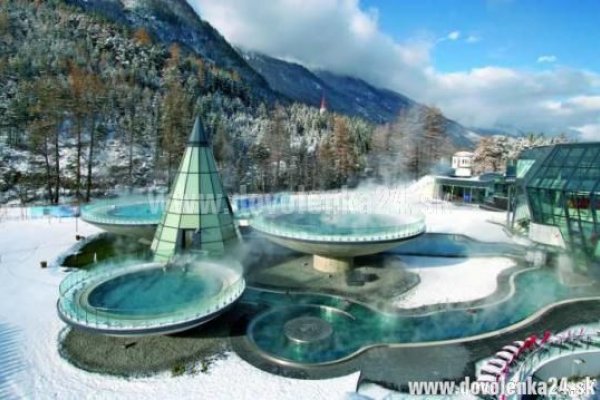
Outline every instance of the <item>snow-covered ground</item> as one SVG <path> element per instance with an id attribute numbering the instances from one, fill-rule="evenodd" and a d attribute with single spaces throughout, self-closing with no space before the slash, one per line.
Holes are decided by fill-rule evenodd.
<path id="1" fill-rule="evenodd" d="M 39 261 L 53 259 L 75 242 L 75 219 L 39 219 L 33 220 L 0 222 L 0 399 L 7 399 L 158 399 L 259 399 L 263 398 L 284 399 L 308 398 L 313 399 L 342 399 L 355 390 L 358 373 L 335 379 L 312 381 L 288 379 L 258 370 L 232 353 L 227 359 L 215 362 L 208 373 L 173 377 L 169 374 L 143 379 L 124 379 L 87 373 L 72 366 L 61 358 L 57 351 L 57 336 L 63 324 L 56 315 L 56 303 L 59 283 L 65 274 L 56 268 L 41 269 Z M 79 232 L 84 235 L 98 232 L 93 226 L 79 222 Z"/>
<path id="2" fill-rule="evenodd" d="M 59 356 L 57 350 L 57 336 L 64 324 L 57 318 L 55 306 L 58 294 L 58 286 L 65 273 L 54 267 L 40 269 L 40 260 L 52 261 L 75 242 L 75 219 L 21 219 L 22 213 L 17 209 L 3 209 L 0 218 L 0 398 L 55 399 L 139 399 L 155 398 L 172 399 L 224 398 L 229 399 L 286 398 L 335 399 L 347 398 L 355 390 L 358 373 L 334 379 L 312 381 L 288 379 L 261 371 L 246 363 L 233 353 L 212 365 L 208 373 L 171 377 L 168 373 L 150 378 L 138 379 L 125 379 L 84 372 L 70 365 Z M 422 279 L 421 285 L 397 303 L 404 308 L 446 301 L 463 301 L 486 296 L 495 290 L 497 273 L 511 265 L 510 260 L 501 258 L 443 260 L 449 265 L 435 268 L 430 265 L 443 259 L 406 256 L 405 261 L 415 268 L 428 263 L 429 267 L 417 269 Z M 463 233 L 482 240 L 509 241 L 500 226 L 487 221 L 498 218 L 498 214 L 475 209 L 436 204 L 435 208 L 424 207 L 429 231 Z M 97 232 L 96 228 L 79 221 L 79 234 L 89 235 Z"/>
<path id="3" fill-rule="evenodd" d="M 432 203 L 422 206 L 421 212 L 425 213 L 427 232 L 444 233 L 463 234 L 484 242 L 500 242 L 511 243 L 513 240 L 505 232 L 502 225 L 506 219 L 506 213 L 488 211 L 470 206 L 457 206 L 452 204 L 439 202 L 441 203 Z"/>
<path id="4" fill-rule="evenodd" d="M 401 256 L 402 261 L 411 271 L 419 274 L 421 281 L 414 289 L 399 297 L 395 304 L 402 308 L 412 308 L 437 303 L 460 302 L 475 300 L 491 295 L 497 289 L 497 277 L 502 271 L 515 265 L 513 260 L 502 257 L 494 257 L 452 258 Z"/>

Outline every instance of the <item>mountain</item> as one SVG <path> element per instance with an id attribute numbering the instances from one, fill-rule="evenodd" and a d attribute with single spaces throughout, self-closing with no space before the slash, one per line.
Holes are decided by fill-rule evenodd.
<path id="1" fill-rule="evenodd" d="M 328 71 L 320 70 L 312 71 L 302 65 L 277 59 L 260 53 L 240 50 L 246 62 L 265 78 L 272 89 L 295 101 L 301 102 L 315 106 L 319 106 L 322 95 L 326 100 L 328 109 L 343 114 L 361 117 L 378 124 L 393 121 L 401 111 L 413 107 L 424 108 L 427 107 L 399 93 L 386 89 L 376 87 L 358 78 L 340 75 Z M 446 118 L 446 132 L 451 138 L 455 146 L 459 148 L 470 148 L 478 141 L 479 135 L 456 122 Z"/>
<path id="2" fill-rule="evenodd" d="M 264 78 L 248 65 L 236 50 L 223 38 L 221 34 L 208 23 L 202 20 L 192 7 L 184 0 L 63 0 L 68 4 L 79 7 L 87 12 L 98 14 L 111 21 L 120 23 L 134 29 L 143 27 L 156 39 L 164 43 L 178 43 L 189 50 L 205 59 L 213 62 L 218 67 L 236 72 L 244 83 L 250 87 L 254 96 L 261 100 L 285 102 L 286 98 L 273 92 Z"/>
<path id="3" fill-rule="evenodd" d="M 388 90 L 376 88 L 359 79 L 346 76 L 337 75 L 327 71 L 318 71 L 314 72 L 299 64 L 288 62 L 254 52 L 242 51 L 243 56 L 248 63 L 267 80 L 272 89 L 281 93 L 294 100 L 319 107 L 322 96 L 326 99 L 328 109 L 345 114 L 362 117 L 376 123 L 386 122 L 396 117 L 399 110 L 417 104 L 411 99 Z"/>
<path id="4" fill-rule="evenodd" d="M 413 100 L 394 91 L 375 87 L 358 78 L 343 76 L 327 71 L 312 71 L 299 64 L 284 61 L 258 53 L 236 50 L 207 22 L 202 20 L 193 8 L 184 0 L 65 0 L 66 3 L 79 7 L 88 12 L 99 14 L 105 18 L 126 25 L 132 29 L 143 28 L 149 31 L 153 38 L 165 43 L 177 43 L 221 68 L 236 72 L 244 84 L 249 87 L 254 98 L 269 103 L 279 102 L 286 105 L 290 100 L 318 107 L 322 96 L 326 99 L 328 109 L 342 114 L 360 117 L 377 124 L 394 120 L 401 111 L 411 107 L 424 107 Z M 447 132 L 457 148 L 472 147 L 478 136 L 454 121 L 447 120 Z"/>
<path id="5" fill-rule="evenodd" d="M 526 132 L 521 130 L 517 128 L 506 126 L 502 126 L 498 127 L 488 127 L 484 128 L 480 127 L 470 127 L 471 130 L 482 136 L 494 136 L 498 135 L 514 137 L 518 137 L 525 136 Z"/>

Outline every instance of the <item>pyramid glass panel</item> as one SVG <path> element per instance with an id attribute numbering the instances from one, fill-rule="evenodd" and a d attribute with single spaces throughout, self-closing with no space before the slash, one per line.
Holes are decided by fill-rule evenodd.
<path id="1" fill-rule="evenodd" d="M 155 235 L 152 246 L 156 261 L 167 261 L 180 252 L 199 250 L 214 253 L 223 253 L 232 245 L 238 242 L 238 234 L 233 221 L 229 200 L 224 191 L 217 169 L 210 143 L 199 119 L 197 118 L 181 164 L 174 182 L 172 191 L 163 216 Z"/>

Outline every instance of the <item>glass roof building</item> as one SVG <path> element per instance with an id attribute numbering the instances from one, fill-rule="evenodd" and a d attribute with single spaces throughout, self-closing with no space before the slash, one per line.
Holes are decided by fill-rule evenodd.
<path id="1" fill-rule="evenodd" d="M 530 215 L 532 226 L 529 230 L 530 238 L 545 243 L 554 241 L 549 235 L 560 235 L 560 238 L 555 238 L 574 254 L 578 260 L 598 262 L 600 258 L 599 236 L 600 232 L 600 143 L 571 143 L 533 149 L 522 155 L 521 170 L 517 162 L 517 175 Z M 553 233 L 545 227 L 553 227 L 559 229 Z M 587 268 L 591 262 L 577 263 Z"/>
<path id="2" fill-rule="evenodd" d="M 224 190 L 216 165 L 209 138 L 202 126 L 201 121 L 197 118 L 170 194 L 160 223 L 157 228 L 152 245 L 155 261 L 167 261 L 180 252 L 194 250 L 202 250 L 211 253 L 224 253 L 229 245 L 239 242 L 238 234 L 234 223 L 232 210 L 230 202 Z"/>

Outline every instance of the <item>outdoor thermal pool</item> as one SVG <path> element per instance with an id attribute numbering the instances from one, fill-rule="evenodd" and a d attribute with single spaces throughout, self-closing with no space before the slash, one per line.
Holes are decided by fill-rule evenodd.
<path id="1" fill-rule="evenodd" d="M 370 346 L 381 344 L 412 344 L 466 338 L 503 329 L 521 321 L 552 304 L 564 300 L 581 298 L 598 295 L 598 287 L 568 287 L 561 284 L 551 269 L 530 269 L 518 273 L 514 278 L 515 289 L 513 294 L 499 302 L 466 309 L 451 309 L 419 315 L 381 313 L 364 305 L 334 296 L 290 293 L 286 294 L 269 291 L 249 289 L 241 300 L 262 304 L 267 303 L 272 307 L 253 319 L 248 328 L 248 338 L 258 349 L 269 357 L 285 362 L 304 364 L 318 364 L 335 362 L 350 356 Z M 286 324 L 301 317 L 312 317 L 325 322 L 321 325 L 331 328 L 331 333 L 318 343 L 299 343 L 289 338 L 285 333 Z M 320 329 L 315 323 L 315 327 L 307 326 L 307 330 Z"/>
<path id="2" fill-rule="evenodd" d="M 83 271 L 70 274 L 60 285 L 61 294 L 57 309 L 61 318 L 72 325 L 85 329 L 116 335 L 136 335 L 156 333 L 169 333 L 187 329 L 205 322 L 215 317 L 240 297 L 245 287 L 241 265 L 233 261 L 220 261 L 208 259 L 195 259 L 190 258 L 167 265 L 158 263 L 141 263 L 133 261 L 112 263 L 97 267 L 89 271 Z"/>

